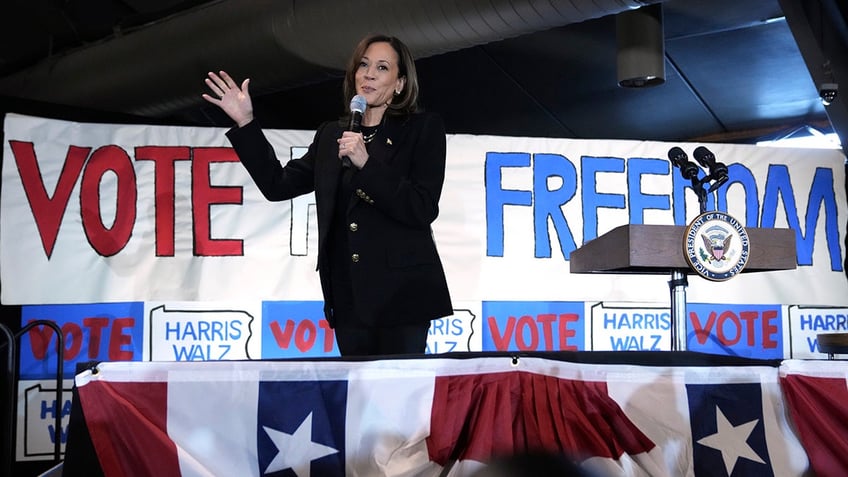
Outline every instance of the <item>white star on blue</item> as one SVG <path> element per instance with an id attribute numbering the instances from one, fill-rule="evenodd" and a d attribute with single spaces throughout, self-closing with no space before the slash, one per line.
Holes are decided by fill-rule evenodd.
<path id="1" fill-rule="evenodd" d="M 717 432 L 696 441 L 700 444 L 720 451 L 727 471 L 727 475 L 732 475 L 733 470 L 739 458 L 744 458 L 759 463 L 766 464 L 763 460 L 747 442 L 759 419 L 735 426 L 726 418 L 720 408 L 716 407 Z"/>
<path id="2" fill-rule="evenodd" d="M 279 451 L 266 469 L 264 474 L 275 472 L 286 469 L 291 468 L 298 477 L 311 477 L 311 461 L 339 452 L 338 450 L 312 441 L 312 413 L 309 413 L 292 435 L 264 426 L 263 428 Z"/>

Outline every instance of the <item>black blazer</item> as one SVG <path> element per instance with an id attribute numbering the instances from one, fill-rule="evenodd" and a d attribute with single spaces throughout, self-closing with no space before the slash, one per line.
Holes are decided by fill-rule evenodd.
<path id="1" fill-rule="evenodd" d="M 367 324 L 379 326 L 420 323 L 452 314 L 452 306 L 444 272 L 433 238 L 431 224 L 439 214 L 438 204 L 444 180 L 446 156 L 446 137 L 442 119 L 435 114 L 421 113 L 407 116 L 386 116 L 377 135 L 369 146 L 369 159 L 363 168 L 353 176 L 352 185 L 355 192 L 343 213 L 351 256 L 348 262 L 355 304 L 360 320 Z M 243 127 L 230 129 L 227 135 L 237 154 L 263 195 L 270 201 L 287 200 L 315 190 L 319 245 L 317 265 L 325 301 L 324 311 L 330 325 L 335 327 L 331 296 L 327 240 L 335 212 L 338 183 L 342 170 L 337 141 L 345 129 L 339 121 L 326 122 L 320 126 L 306 154 L 282 166 L 255 120 Z"/>

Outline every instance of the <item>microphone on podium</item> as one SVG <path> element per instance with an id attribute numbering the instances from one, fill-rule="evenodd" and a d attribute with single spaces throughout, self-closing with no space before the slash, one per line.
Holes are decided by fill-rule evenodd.
<path id="1" fill-rule="evenodd" d="M 710 150 L 703 146 L 699 146 L 694 150 L 693 154 L 697 162 L 709 170 L 709 179 L 714 181 L 710 187 L 708 192 L 712 192 L 729 180 L 728 169 L 726 165 L 716 160 L 715 156 Z"/>
<path id="2" fill-rule="evenodd" d="M 689 161 L 686 153 L 679 147 L 674 147 L 669 150 L 668 155 L 670 161 L 674 166 L 679 168 L 682 176 L 686 179 L 696 179 L 699 171 L 698 167 L 693 163 Z"/>
<path id="3" fill-rule="evenodd" d="M 364 113 L 367 107 L 367 101 L 362 95 L 355 95 L 351 100 L 350 104 L 351 116 L 349 128 L 348 130 L 357 133 L 361 131 L 361 124 Z M 342 156 L 342 166 L 345 168 L 349 168 L 353 166 L 348 156 Z"/>

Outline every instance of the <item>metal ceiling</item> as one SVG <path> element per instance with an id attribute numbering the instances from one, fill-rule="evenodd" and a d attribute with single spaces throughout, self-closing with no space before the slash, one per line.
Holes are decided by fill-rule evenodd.
<path id="1" fill-rule="evenodd" d="M 340 69 L 355 41 L 366 32 L 380 31 L 402 37 L 416 53 L 425 107 L 443 114 L 449 132 L 458 133 L 557 137 L 744 142 L 782 135 L 810 126 L 820 130 L 837 130 L 844 139 L 848 130 L 847 86 L 829 107 L 822 104 L 818 87 L 848 77 L 848 33 L 845 7 L 836 0 L 576 0 L 364 0 L 359 2 L 274 0 L 12 0 L 0 22 L 0 109 L 7 111 L 47 104 L 72 105 L 79 110 L 119 113 L 154 122 L 228 126 L 228 120 L 200 99 L 206 70 L 226 69 L 238 77 L 250 76 L 258 116 L 266 127 L 310 129 L 342 112 Z M 620 88 L 616 78 L 616 14 L 647 4 L 661 4 L 664 31 L 665 83 L 649 88 Z"/>

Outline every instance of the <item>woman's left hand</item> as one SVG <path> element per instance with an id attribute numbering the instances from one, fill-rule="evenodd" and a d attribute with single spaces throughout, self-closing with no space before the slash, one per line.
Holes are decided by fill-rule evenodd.
<path id="1" fill-rule="evenodd" d="M 361 133 L 349 131 L 345 131 L 342 136 L 337 141 L 339 145 L 339 152 L 338 156 L 340 159 L 345 156 L 349 158 L 353 166 L 360 170 L 368 160 L 369 156 Z"/>

